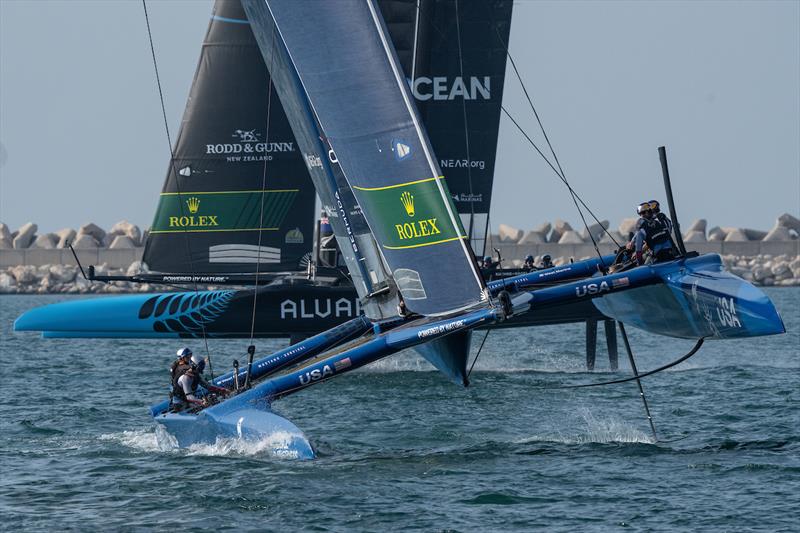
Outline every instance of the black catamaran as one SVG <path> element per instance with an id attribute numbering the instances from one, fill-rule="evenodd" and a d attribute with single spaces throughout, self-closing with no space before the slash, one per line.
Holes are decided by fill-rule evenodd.
<path id="1" fill-rule="evenodd" d="M 462 124 L 467 123 L 466 99 L 494 86 L 464 78 L 461 15 L 469 14 L 476 25 L 497 23 L 493 16 L 478 17 L 480 8 L 501 6 L 510 15 L 510 2 L 409 2 L 282 0 L 244 0 L 218 4 L 218 9 L 244 9 L 233 17 L 216 12 L 214 21 L 248 26 L 270 76 L 264 129 L 244 130 L 250 140 L 222 143 L 222 151 L 245 153 L 245 144 L 290 142 L 301 158 L 327 213 L 363 314 L 257 361 L 251 345 L 249 365 L 215 378 L 214 385 L 231 389 L 229 396 L 206 395 L 203 406 L 176 412 L 167 401 L 151 407 L 151 415 L 182 447 L 223 437 L 256 438 L 283 432 L 286 453 L 301 458 L 314 457 L 313 447 L 297 427 L 271 410 L 272 402 L 410 347 L 419 349 L 428 360 L 454 380 L 467 384 L 466 364 L 472 329 L 510 325 L 536 313 L 547 313 L 560 306 L 591 304 L 609 317 L 655 334 L 696 340 L 695 348 L 682 358 L 648 374 L 676 364 L 695 354 L 706 339 L 730 339 L 783 333 L 783 324 L 771 301 L 759 289 L 724 271 L 718 255 L 699 256 L 684 249 L 676 219 L 674 236 L 679 246 L 678 258 L 649 265 L 612 265 L 614 257 L 602 256 L 560 268 L 534 272 L 487 283 L 475 265 L 473 245 L 481 241 L 478 193 L 471 178 L 473 153 L 468 134 L 464 169 L 469 190 L 463 193 L 443 177 L 443 161 L 422 119 L 457 115 L 445 102 L 460 96 Z M 263 254 L 278 273 L 284 256 L 266 249 L 287 244 L 247 235 L 249 229 L 259 236 L 268 232 L 265 213 L 290 201 L 285 189 L 272 188 L 270 164 L 266 164 L 254 200 L 258 208 L 242 209 L 241 223 L 227 227 L 240 241 L 204 240 L 199 254 L 188 253 L 189 279 L 198 276 L 197 262 L 255 265 L 253 272 L 233 272 L 260 277 Z M 138 316 L 166 335 L 206 335 L 212 322 L 229 310 L 235 290 L 130 297 L 128 305 L 138 305 Z M 435 75 L 412 77 L 440 60 L 415 58 L 416 43 L 410 55 L 390 29 L 410 5 L 409 13 L 435 21 L 437 8 L 442 6 L 443 24 L 455 18 L 460 82 L 438 82 Z M 205 176 L 203 159 L 177 157 L 166 186 L 165 209 L 189 210 L 160 215 L 169 227 L 170 217 L 200 216 L 201 192 L 222 196 L 207 184 L 208 191 L 189 188 L 192 178 Z M 294 141 L 276 141 L 271 132 L 274 92 L 283 108 Z M 109 305 L 97 319 L 99 331 L 120 320 Z M 269 287 L 294 287 L 296 276 L 287 275 L 251 295 L 260 298 Z M 415 42 L 438 42 L 415 21 Z M 466 228 L 454 201 L 470 205 Z M 638 375 L 624 330 L 620 327 L 636 381 Z M 212 155 L 212 166 L 235 164 Z M 665 183 L 669 183 L 665 152 L 661 151 Z M 432 95 L 425 105 L 418 106 L 419 94 Z M 254 305 L 250 333 L 252 338 L 258 307 Z M 328 319 L 339 303 L 323 311 Z M 215 204 L 221 213 L 227 199 Z M 668 186 L 672 219 L 676 218 Z M 153 238 L 170 238 L 166 230 Z M 431 92 L 421 92 L 428 79 Z M 303 279 L 317 290 L 316 281 Z"/>
<path id="2" fill-rule="evenodd" d="M 123 278 L 96 276 L 97 281 L 121 280 L 175 284 L 260 285 L 259 289 L 223 290 L 201 300 L 193 291 L 78 301 L 36 309 L 22 316 L 15 325 L 20 330 L 43 330 L 48 337 L 195 337 L 203 334 L 216 337 L 302 337 L 312 335 L 360 315 L 364 295 L 380 290 L 387 276 L 379 268 L 368 274 L 354 254 L 381 257 L 349 186 L 334 164 L 333 175 L 310 179 L 323 166 L 323 156 L 303 155 L 277 95 L 249 21 L 239 0 L 216 1 L 144 254 L 150 272 Z M 486 255 L 489 215 L 512 11 L 512 1 L 384 0 L 377 2 L 412 94 L 475 256 Z M 558 323 L 606 318 L 593 305 L 583 302 L 515 319 L 503 326 Z M 314 222 L 315 184 L 330 226 L 344 244 L 319 233 Z M 407 225 L 402 236 L 425 230 Z M 388 302 L 385 311 L 394 314 L 397 301 Z M 250 321 L 255 300 L 257 311 L 252 329 Z M 79 319 L 99 314 L 107 320 Z M 333 178 L 337 191 L 324 184 Z M 399 139 L 398 154 L 405 148 Z M 580 268 L 574 277 L 586 275 Z"/>

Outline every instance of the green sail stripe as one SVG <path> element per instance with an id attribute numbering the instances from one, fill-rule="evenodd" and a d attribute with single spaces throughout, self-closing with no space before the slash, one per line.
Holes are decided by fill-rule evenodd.
<path id="1" fill-rule="evenodd" d="M 374 220 L 379 223 L 372 227 L 383 248 L 396 250 L 441 244 L 464 238 L 464 233 L 459 220 L 454 226 L 437 184 L 436 178 L 413 181 L 396 186 L 368 189 L 361 188 L 354 191 L 360 204 L 366 208 Z"/>
<path id="2" fill-rule="evenodd" d="M 166 233 L 182 231 L 251 231 L 259 229 L 262 191 L 237 191 L 218 194 L 207 192 L 201 196 L 188 193 L 177 195 L 161 195 L 151 233 Z M 262 229 L 269 230 L 280 229 L 290 208 L 298 194 L 298 190 L 268 191 L 264 191 L 264 212 L 263 221 L 260 225 Z"/>

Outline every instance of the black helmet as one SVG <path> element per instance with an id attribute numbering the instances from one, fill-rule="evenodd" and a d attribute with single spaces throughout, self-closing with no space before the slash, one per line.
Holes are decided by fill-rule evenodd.
<path id="1" fill-rule="evenodd" d="M 485 256 L 483 260 L 485 261 L 483 262 L 491 262 L 492 260 L 491 256 Z"/>
<path id="2" fill-rule="evenodd" d="M 551 256 L 548 254 L 547 254 L 542 257 L 543 262 L 544 261 L 551 261 Z"/>
<path id="3" fill-rule="evenodd" d="M 534 257 L 531 255 L 527 255 L 525 258 L 525 262 L 532 262 L 534 261 Z"/>
<path id="4" fill-rule="evenodd" d="M 660 205 L 658 201 L 656 200 L 651 200 L 648 202 L 650 205 L 650 209 L 656 214 L 660 212 Z"/>

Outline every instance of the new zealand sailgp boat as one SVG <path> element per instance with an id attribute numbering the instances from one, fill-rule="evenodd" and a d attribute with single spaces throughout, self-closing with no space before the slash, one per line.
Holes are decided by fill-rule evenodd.
<path id="1" fill-rule="evenodd" d="M 216 291 L 201 299 L 194 292 L 138 295 L 67 302 L 31 310 L 16 321 L 17 330 L 42 330 L 47 337 L 195 337 L 203 334 L 215 337 L 249 337 L 254 297 L 258 312 L 252 330 L 253 336 L 303 338 L 359 316 L 366 286 L 381 286 L 381 280 L 371 280 L 351 251 L 355 245 L 363 255 L 380 255 L 346 180 L 336 174 L 339 197 L 321 191 L 324 210 L 340 242 L 341 260 L 333 259 L 327 268 L 320 262 L 312 225 L 315 197 L 309 177 L 322 162 L 304 157 L 287 121 L 283 105 L 273 92 L 268 71 L 240 0 L 217 0 L 206 37 L 143 259 L 152 272 L 121 279 L 134 282 L 235 284 L 252 285 L 259 273 L 257 294 L 252 289 Z M 512 9 L 511 0 L 405 0 L 379 0 L 378 5 L 419 111 L 475 256 L 484 256 L 496 152 Z M 594 306 L 582 302 L 545 313 L 532 313 L 508 323 L 525 325 L 604 318 Z M 113 279 L 97 275 L 97 281 Z"/>
<path id="2" fill-rule="evenodd" d="M 298 427 L 271 411 L 272 402 L 405 349 L 428 345 L 444 369 L 469 349 L 469 331 L 552 306 L 592 300 L 613 318 L 653 333 L 697 340 L 696 351 L 705 339 L 728 339 L 781 333 L 785 329 L 773 305 L 761 291 L 722 269 L 719 257 L 684 253 L 678 259 L 609 273 L 604 257 L 573 264 L 585 275 L 577 281 L 563 281 L 579 270 L 530 273 L 487 285 L 476 269 L 465 233 L 375 0 L 324 2 L 309 0 L 243 0 L 243 5 L 300 149 L 309 162 L 311 176 L 323 202 L 336 202 L 344 229 L 352 227 L 349 217 L 356 201 L 372 241 L 361 241 L 351 233 L 340 237 L 356 286 L 364 302 L 364 315 L 216 379 L 215 385 L 233 387 L 236 394 L 225 399 L 208 397 L 207 405 L 196 411 L 171 412 L 166 402 L 152 407 L 152 415 L 182 446 L 212 441 L 221 436 L 255 438 L 280 431 L 286 436 L 286 452 L 300 458 L 313 458 L 313 449 Z M 552 286 L 535 288 L 545 276 Z"/>

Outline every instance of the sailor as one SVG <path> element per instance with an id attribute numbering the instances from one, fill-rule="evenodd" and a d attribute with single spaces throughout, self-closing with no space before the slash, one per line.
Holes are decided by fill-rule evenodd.
<path id="1" fill-rule="evenodd" d="M 649 202 L 652 210 L 654 218 L 658 219 L 659 221 L 667 227 L 671 246 L 673 253 L 670 258 L 674 257 L 674 251 L 678 249 L 673 238 L 673 224 L 669 218 L 660 210 L 660 203 L 656 200 L 650 200 Z"/>
<path id="2" fill-rule="evenodd" d="M 673 225 L 671 221 L 665 214 L 661 212 L 660 207 L 660 203 L 656 200 L 651 200 L 647 203 L 649 203 L 654 217 L 667 226 L 671 235 L 673 229 Z"/>
<path id="3" fill-rule="evenodd" d="M 192 363 L 191 359 L 192 355 L 191 348 L 185 347 L 177 350 L 177 358 L 170 367 L 171 382 L 174 389 L 177 382 L 178 378 L 190 368 Z"/>
<path id="4" fill-rule="evenodd" d="M 492 271 L 496 269 L 498 265 L 493 261 L 491 256 L 485 256 L 483 260 L 483 269 Z"/>
<path id="5" fill-rule="evenodd" d="M 549 254 L 545 254 L 542 258 L 542 261 L 540 265 L 539 269 L 548 269 L 554 267 L 555 265 L 553 264 L 551 256 Z"/>
<path id="6" fill-rule="evenodd" d="M 537 270 L 537 267 L 535 266 L 534 257 L 531 255 L 527 255 L 524 261 L 523 268 L 529 271 L 529 272 L 532 271 Z"/>
<path id="7" fill-rule="evenodd" d="M 646 244 L 652 253 L 654 262 L 666 261 L 674 258 L 674 247 L 671 239 L 669 226 L 667 222 L 655 216 L 651 202 L 644 202 L 636 208 L 640 218 L 637 222 L 637 229 L 632 242 L 628 245 L 635 250 L 635 257 L 639 265 L 644 264 L 644 245 Z"/>
<path id="8" fill-rule="evenodd" d="M 230 391 L 224 388 L 215 386 L 203 379 L 202 375 L 205 365 L 205 361 L 200 355 L 192 355 L 189 367 L 184 370 L 182 374 L 178 376 L 173 386 L 172 397 L 172 406 L 177 410 L 181 410 L 189 406 L 187 404 L 194 404 L 201 405 L 203 402 L 196 394 L 198 387 L 201 386 L 207 390 L 219 394 L 226 394 Z"/>

